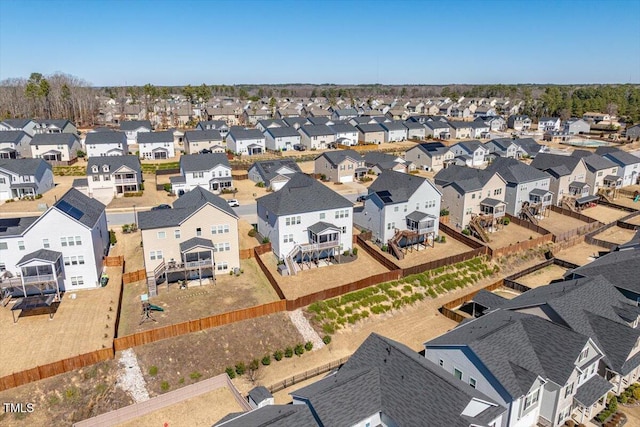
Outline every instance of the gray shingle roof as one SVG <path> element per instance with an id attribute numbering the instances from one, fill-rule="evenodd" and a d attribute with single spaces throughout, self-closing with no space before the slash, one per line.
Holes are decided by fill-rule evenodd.
<path id="1" fill-rule="evenodd" d="M 32 225 L 39 217 L 35 216 L 33 217 L 27 217 L 5 218 L 0 218 L 0 236 L 2 237 L 17 236 L 22 235 L 24 231 Z"/>
<path id="2" fill-rule="evenodd" d="M 24 127 L 28 125 L 32 120 L 30 119 L 6 119 L 1 121 L 4 123 L 15 129 L 24 129 Z"/>
<path id="3" fill-rule="evenodd" d="M 436 219 L 434 216 L 426 213 L 422 212 L 416 210 L 407 215 L 406 218 L 407 219 L 418 222 L 422 221 L 428 218 L 435 219 Z"/>
<path id="4" fill-rule="evenodd" d="M 250 169 L 250 170 L 254 169 L 260 176 L 265 184 L 270 185 L 270 181 L 274 178 L 279 175 L 278 170 L 285 167 L 294 171 L 294 172 L 301 172 L 301 171 L 298 165 L 294 160 L 288 159 L 284 159 L 280 160 L 276 160 L 260 161 L 254 163 Z"/>
<path id="5" fill-rule="evenodd" d="M 428 180 L 425 178 L 410 174 L 389 170 L 383 170 L 373 183 L 369 187 L 369 194 L 385 191 L 389 193 L 390 204 L 407 202 L 411 196 L 417 191 L 420 186 Z"/>
<path id="6" fill-rule="evenodd" d="M 214 427 L 241 427 L 254 426 L 267 427 L 271 426 L 278 427 L 301 427 L 299 426 L 311 427 L 320 425 L 316 421 L 311 411 L 307 405 L 268 405 L 258 409 L 244 413 L 231 414 L 224 418 L 214 425 Z"/>
<path id="7" fill-rule="evenodd" d="M 497 308 L 501 306 L 507 299 L 485 289 L 481 289 L 475 296 L 474 294 L 472 301 L 483 306 L 488 309 L 492 310 Z"/>
<path id="8" fill-rule="evenodd" d="M 598 258 L 590 263 L 573 270 L 566 274 L 570 277 L 592 277 L 600 275 L 605 278 L 617 288 L 629 290 L 640 295 L 640 282 L 638 279 L 638 272 L 640 272 L 640 250 L 630 250 L 626 251 L 615 251 Z"/>
<path id="9" fill-rule="evenodd" d="M 433 130 L 438 129 L 446 129 L 450 128 L 448 122 L 444 122 L 439 120 L 431 120 L 433 121 L 428 121 L 424 123 L 424 127 L 425 126 Z"/>
<path id="10" fill-rule="evenodd" d="M 486 147 L 478 140 L 469 140 L 467 141 L 462 141 L 456 144 L 456 146 L 458 146 L 462 148 L 469 153 L 474 153 L 478 148 L 482 148 L 486 150 Z"/>
<path id="11" fill-rule="evenodd" d="M 286 125 L 290 127 L 294 127 L 295 125 L 299 125 L 301 126 L 307 123 L 307 119 L 302 117 L 288 117 L 283 119 L 283 121 Z"/>
<path id="12" fill-rule="evenodd" d="M 74 188 L 70 188 L 52 207 L 70 216 L 91 229 L 96 223 L 105 210 L 105 205 L 95 199 L 89 197 Z M 76 209 L 69 213 L 69 206 Z"/>
<path id="13" fill-rule="evenodd" d="M 218 130 L 207 130 L 185 131 L 185 139 L 190 142 L 203 141 L 222 141 L 222 137 Z"/>
<path id="14" fill-rule="evenodd" d="M 51 145 L 66 145 L 70 148 L 78 140 L 76 135 L 69 133 L 46 133 L 42 134 L 35 134 L 30 143 L 30 145 L 44 145 L 42 146 Z"/>
<path id="15" fill-rule="evenodd" d="M 39 260 L 51 262 L 55 262 L 57 260 L 62 256 L 61 252 L 54 251 L 47 249 L 40 249 L 36 251 L 28 254 L 27 254 L 20 259 L 16 265 L 19 266 L 23 264 L 27 263 L 33 260 Z"/>
<path id="16" fill-rule="evenodd" d="M 388 122 L 384 122 L 379 124 L 386 130 L 389 131 L 406 131 L 407 128 L 404 125 L 402 121 L 392 121 Z"/>
<path id="17" fill-rule="evenodd" d="M 104 144 L 126 144 L 126 136 L 124 132 L 114 131 L 106 131 L 102 132 L 91 132 L 86 135 L 85 141 L 85 145 L 92 144 L 90 145 L 97 144 L 95 145 Z"/>
<path id="18" fill-rule="evenodd" d="M 626 166 L 635 164 L 640 163 L 640 158 L 628 152 L 617 150 L 618 151 L 613 151 L 605 154 L 602 156 L 621 166 Z"/>
<path id="19" fill-rule="evenodd" d="M 448 151 L 449 151 L 449 147 L 447 147 L 443 144 L 439 142 L 434 142 L 430 143 L 422 143 L 415 146 L 409 150 L 416 148 L 423 152 L 430 157 L 437 155 L 442 155 Z"/>
<path id="20" fill-rule="evenodd" d="M 259 403 L 267 399 L 272 398 L 273 398 L 273 395 L 269 392 L 267 388 L 263 386 L 259 386 L 255 387 L 249 391 L 248 396 L 252 398 L 254 402 Z"/>
<path id="21" fill-rule="evenodd" d="M 327 159 L 333 166 L 337 166 L 339 164 L 347 158 L 349 158 L 355 161 L 362 161 L 362 157 L 359 153 L 354 150 L 337 150 L 333 151 L 329 151 L 322 153 L 319 157 L 323 157 Z"/>
<path id="22" fill-rule="evenodd" d="M 326 116 L 312 116 L 307 118 L 308 122 L 312 125 L 325 125 L 329 122 L 331 121 L 327 114 Z"/>
<path id="23" fill-rule="evenodd" d="M 17 143 L 26 135 L 27 135 L 24 131 L 20 130 L 13 130 L 9 131 L 0 131 L 0 143 Z"/>
<path id="24" fill-rule="evenodd" d="M 208 153 L 206 154 L 197 154 L 185 155 L 180 157 L 180 169 L 185 173 L 199 171 L 208 171 L 218 165 L 222 165 L 230 169 L 229 161 L 225 153 Z"/>
<path id="25" fill-rule="evenodd" d="M 129 155 L 125 156 L 110 156 L 90 157 L 87 162 L 87 176 L 103 174 L 103 166 L 106 165 L 109 167 L 109 172 L 114 172 L 123 166 L 124 166 L 136 172 L 141 179 L 141 168 L 140 159 L 134 155 Z M 93 172 L 93 165 L 98 166 L 98 172 Z"/>
<path id="26" fill-rule="evenodd" d="M 379 164 L 387 162 L 394 162 L 399 157 L 397 156 L 377 151 L 369 151 L 363 155 L 363 159 L 366 165 L 370 167 Z"/>
<path id="27" fill-rule="evenodd" d="M 257 139 L 264 139 L 263 134 L 257 129 L 246 129 L 237 127 L 233 127 L 229 132 L 228 137 L 232 138 L 236 141 L 242 140 Z"/>
<path id="28" fill-rule="evenodd" d="M 331 129 L 336 133 L 357 133 L 357 129 L 353 126 L 351 124 L 345 123 L 343 124 L 335 124 L 330 126 Z"/>
<path id="29" fill-rule="evenodd" d="M 25 175 L 41 177 L 46 169 L 52 170 L 52 166 L 42 159 L 26 158 L 22 158 L 20 159 L 0 159 L 0 168 L 21 176 Z"/>
<path id="30" fill-rule="evenodd" d="M 258 211 L 262 205 L 269 212 L 278 216 L 285 215 L 319 211 L 342 208 L 348 208 L 353 206 L 352 202 L 320 183 L 316 180 L 304 174 L 296 173 L 291 178 L 278 192 L 271 193 L 257 199 Z"/>
<path id="31" fill-rule="evenodd" d="M 137 141 L 139 144 L 152 143 L 173 143 L 174 139 L 172 131 L 162 131 L 160 132 L 146 132 L 137 134 Z"/>
<path id="32" fill-rule="evenodd" d="M 571 156 L 576 157 L 582 158 L 590 171 L 593 172 L 609 168 L 615 167 L 617 165 L 607 158 L 589 152 L 589 155 L 583 155 L 580 153 L 584 150 L 575 150 Z"/>
<path id="33" fill-rule="evenodd" d="M 134 120 L 130 121 L 120 121 L 120 129 L 123 131 L 131 131 L 136 130 L 140 128 L 144 128 L 152 130 L 153 128 L 149 120 Z"/>
<path id="34" fill-rule="evenodd" d="M 357 126 L 356 127 L 360 132 L 364 133 L 379 132 L 384 132 L 384 129 L 378 124 L 370 124 L 364 123 Z"/>
<path id="35" fill-rule="evenodd" d="M 408 120 L 403 123 L 406 128 L 410 130 L 413 129 L 424 129 L 424 125 L 418 122 Z"/>
<path id="36" fill-rule="evenodd" d="M 178 244 L 181 252 L 185 252 L 190 250 L 196 247 L 203 247 L 205 248 L 214 249 L 215 247 L 213 243 L 210 239 L 206 239 L 199 237 L 194 237 Z"/>
<path id="37" fill-rule="evenodd" d="M 433 177 L 436 184 L 443 187 L 449 185 L 453 185 L 460 189 L 463 193 L 471 191 L 476 191 L 482 189 L 486 184 L 494 175 L 494 173 L 486 170 L 472 168 L 464 166 L 451 165 L 451 166 L 441 170 Z"/>
<path id="38" fill-rule="evenodd" d="M 598 375 L 594 375 L 587 381 L 584 384 L 580 385 L 574 397 L 574 399 L 585 407 L 589 407 L 593 405 L 603 396 L 613 389 L 613 384 Z"/>
<path id="39" fill-rule="evenodd" d="M 534 139 L 530 138 L 520 138 L 513 140 L 513 143 L 517 145 L 529 155 L 530 157 L 535 158 L 541 150 L 543 146 L 537 143 Z"/>
<path id="40" fill-rule="evenodd" d="M 535 158 L 530 165 L 542 171 L 548 171 L 556 176 L 565 176 L 571 174 L 577 166 L 581 159 L 579 157 L 558 155 L 557 154 L 539 153 Z"/>
<path id="41" fill-rule="evenodd" d="M 333 224 L 322 221 L 320 221 L 308 227 L 308 230 L 317 235 L 318 234 L 328 229 L 340 229 Z"/>
<path id="42" fill-rule="evenodd" d="M 498 157 L 485 169 L 488 171 L 498 173 L 509 183 L 514 183 L 516 184 L 549 179 L 549 175 L 542 171 L 515 159 L 509 158 Z"/>
<path id="43" fill-rule="evenodd" d="M 264 120 L 259 120 L 258 122 L 262 127 L 267 128 L 273 125 L 276 125 L 276 127 L 286 127 L 286 124 L 280 119 L 262 119 Z"/>
<path id="44" fill-rule="evenodd" d="M 317 125 L 308 125 L 302 126 L 299 130 L 310 136 L 318 136 L 335 135 L 335 131 L 328 126 L 324 124 Z"/>
<path id="45" fill-rule="evenodd" d="M 285 126 L 281 127 L 270 128 L 266 129 L 265 133 L 269 133 L 272 137 L 276 138 L 289 137 L 298 137 L 300 136 L 297 130 L 292 127 Z"/>

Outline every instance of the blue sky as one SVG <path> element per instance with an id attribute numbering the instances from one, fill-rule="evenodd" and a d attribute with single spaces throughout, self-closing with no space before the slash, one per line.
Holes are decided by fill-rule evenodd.
<path id="1" fill-rule="evenodd" d="M 606 1 L 367 1 L 167 1 L 118 0 L 56 1 L 0 0 L 0 80 L 12 77 L 27 77 L 35 71 L 47 74 L 60 71 L 80 77 L 95 85 L 144 85 L 275 83 L 398 84 L 501 83 L 640 83 L 640 0 Z"/>

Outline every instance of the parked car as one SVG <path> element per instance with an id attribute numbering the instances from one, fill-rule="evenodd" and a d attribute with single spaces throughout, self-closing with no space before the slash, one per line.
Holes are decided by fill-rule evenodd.
<path id="1" fill-rule="evenodd" d="M 171 209 L 172 207 L 170 205 L 166 204 L 161 204 L 157 206 L 156 206 L 151 209 L 153 211 L 158 210 Z"/>
<path id="2" fill-rule="evenodd" d="M 368 198 L 367 195 L 361 195 L 360 197 L 359 195 L 356 201 L 357 202 L 365 202 L 367 199 Z"/>
<path id="3" fill-rule="evenodd" d="M 238 207 L 240 206 L 238 201 L 236 199 L 232 199 L 228 200 L 229 207 Z"/>
<path id="4" fill-rule="evenodd" d="M 304 151 L 306 150 L 306 146 L 302 144 L 296 144 L 292 147 L 297 151 Z"/>

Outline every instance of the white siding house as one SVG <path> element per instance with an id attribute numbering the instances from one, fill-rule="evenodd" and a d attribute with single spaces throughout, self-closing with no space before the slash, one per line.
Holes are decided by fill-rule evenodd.
<path id="1" fill-rule="evenodd" d="M 139 133 L 137 136 L 137 140 L 139 148 L 139 155 L 141 159 L 156 160 L 175 158 L 175 152 L 174 137 L 172 131 L 163 131 L 161 132 L 155 132 Z"/>
<path id="2" fill-rule="evenodd" d="M 108 131 L 102 132 L 92 132 L 88 133 L 85 139 L 85 148 L 87 157 L 116 156 L 123 156 L 128 155 L 128 147 L 126 135 L 122 132 Z"/>
<path id="3" fill-rule="evenodd" d="M 54 187 L 54 182 L 52 168 L 48 163 L 41 159 L 0 159 L 0 201 L 28 196 L 34 196 L 38 194 L 42 194 Z"/>
<path id="4" fill-rule="evenodd" d="M 233 127 L 227 135 L 226 140 L 228 149 L 237 154 L 250 155 L 260 154 L 264 152 L 266 143 L 264 135 L 258 129 L 246 129 L 238 127 Z"/>
<path id="5" fill-rule="evenodd" d="M 139 133 L 151 132 L 153 128 L 149 120 L 134 120 L 130 121 L 124 121 L 120 122 L 120 130 L 126 133 L 127 140 L 129 144 L 135 144 L 138 139 L 137 137 Z"/>
<path id="6" fill-rule="evenodd" d="M 309 149 L 325 149 L 336 142 L 336 134 L 328 125 L 308 125 L 306 126 L 301 126 L 298 130 L 301 137 L 301 143 Z"/>
<path id="7" fill-rule="evenodd" d="M 226 155 L 219 153 L 210 153 L 208 154 L 201 154 L 185 155 L 180 158 L 180 166 L 181 176 L 171 178 L 172 192 L 179 195 L 190 191 L 199 186 L 215 194 L 219 194 L 224 190 L 232 190 L 233 184 L 230 166 Z"/>
<path id="8" fill-rule="evenodd" d="M 291 127 L 270 127 L 265 129 L 264 133 L 266 149 L 273 151 L 287 151 L 292 150 L 295 146 L 301 142 L 301 136 L 295 128 Z"/>
<path id="9" fill-rule="evenodd" d="M 0 132 L 0 159 L 19 158 L 26 158 L 31 157 L 31 149 L 29 144 L 32 138 L 32 137 L 22 130 L 11 130 Z"/>

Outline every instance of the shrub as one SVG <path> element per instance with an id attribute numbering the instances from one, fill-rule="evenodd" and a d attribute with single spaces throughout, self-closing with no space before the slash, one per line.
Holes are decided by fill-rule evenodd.
<path id="1" fill-rule="evenodd" d="M 172 187 L 170 183 L 167 183 L 163 185 L 164 192 L 165 190 L 167 193 L 171 193 L 172 189 Z"/>
<path id="2" fill-rule="evenodd" d="M 44 196 L 41 194 L 37 194 L 35 197 L 35 199 L 40 199 Z"/>
<path id="3" fill-rule="evenodd" d="M 323 332 L 325 332 L 327 334 L 331 334 L 335 333 L 335 328 L 334 324 L 330 323 L 327 323 L 322 326 Z"/>
<path id="4" fill-rule="evenodd" d="M 148 371 L 150 376 L 156 376 L 158 372 L 158 367 L 156 366 L 150 366 L 149 371 Z"/>
<path id="5" fill-rule="evenodd" d="M 401 289 L 406 293 L 412 293 L 413 289 L 414 288 L 410 285 L 406 285 Z"/>
<path id="6" fill-rule="evenodd" d="M 332 339 L 330 335 L 325 335 L 322 339 L 323 343 L 326 345 L 330 344 Z"/>
<path id="7" fill-rule="evenodd" d="M 270 365 L 271 361 L 271 356 L 269 355 L 265 355 L 261 360 L 262 365 L 266 366 Z"/>
<path id="8" fill-rule="evenodd" d="M 202 377 L 202 374 L 196 371 L 195 371 L 191 373 L 190 376 L 191 379 L 196 381 Z"/>
<path id="9" fill-rule="evenodd" d="M 301 344 L 297 344 L 295 347 L 294 351 L 297 356 L 301 356 L 304 353 L 305 349 L 303 345 Z"/>
<path id="10" fill-rule="evenodd" d="M 262 240 L 262 244 L 265 244 L 270 242 L 270 239 L 268 237 L 264 237 Z"/>
<path id="11" fill-rule="evenodd" d="M 346 250 L 343 252 L 343 256 L 349 256 L 350 254 L 348 250 Z"/>
<path id="12" fill-rule="evenodd" d="M 263 188 L 265 187 L 265 183 L 261 181 L 261 182 L 256 183 L 255 186 L 259 188 Z"/>
<path id="13" fill-rule="evenodd" d="M 634 388 L 632 392 L 633 396 L 636 400 L 640 400 L 640 388 Z"/>
<path id="14" fill-rule="evenodd" d="M 110 230 L 109 233 L 109 237 L 110 243 L 111 245 L 115 245 L 117 243 L 117 239 L 116 234 L 114 230 Z"/>
<path id="15" fill-rule="evenodd" d="M 608 407 L 609 411 L 612 413 L 616 412 L 618 408 L 618 402 L 617 397 L 613 396 L 609 402 Z"/>
<path id="16" fill-rule="evenodd" d="M 283 357 L 283 352 L 280 350 L 276 350 L 273 354 L 273 356 L 276 361 L 280 361 Z"/>
<path id="17" fill-rule="evenodd" d="M 503 225 L 505 225 L 505 226 L 509 225 L 510 221 L 510 218 L 506 217 L 504 217 L 503 220 Z"/>
<path id="18" fill-rule="evenodd" d="M 287 358 L 291 358 L 293 356 L 293 352 L 294 352 L 292 348 L 291 347 L 287 347 L 285 350 L 284 355 Z"/>
<path id="19" fill-rule="evenodd" d="M 260 363 L 258 360 L 259 359 L 254 359 L 249 363 L 248 368 L 251 371 L 255 371 L 259 369 Z"/>
<path id="20" fill-rule="evenodd" d="M 463 231 L 462 229 L 462 234 L 467 235 L 465 236 L 469 236 L 471 233 L 469 229 L 464 229 Z"/>
<path id="21" fill-rule="evenodd" d="M 353 248 L 352 249 L 352 254 L 355 256 L 357 256 L 358 250 L 359 249 L 355 247 Z"/>
<path id="22" fill-rule="evenodd" d="M 170 387 L 168 381 L 162 381 L 161 386 L 161 390 L 164 392 L 168 391 Z"/>
<path id="23" fill-rule="evenodd" d="M 440 212 L 440 216 L 446 216 L 450 214 L 449 210 L 445 208 L 442 208 Z"/>
<path id="24" fill-rule="evenodd" d="M 627 404 L 628 400 L 628 398 L 626 394 L 622 394 L 620 397 L 620 403 L 625 404 Z"/>
<path id="25" fill-rule="evenodd" d="M 251 237 L 255 237 L 257 233 L 255 229 L 253 227 L 250 231 L 249 229 L 248 236 Z"/>
<path id="26" fill-rule="evenodd" d="M 240 376 L 244 374 L 246 371 L 246 367 L 243 361 L 238 363 L 236 363 L 235 368 L 236 373 Z"/>
<path id="27" fill-rule="evenodd" d="M 386 245 L 382 245 L 381 250 L 381 251 L 386 252 L 388 251 L 388 246 Z"/>

